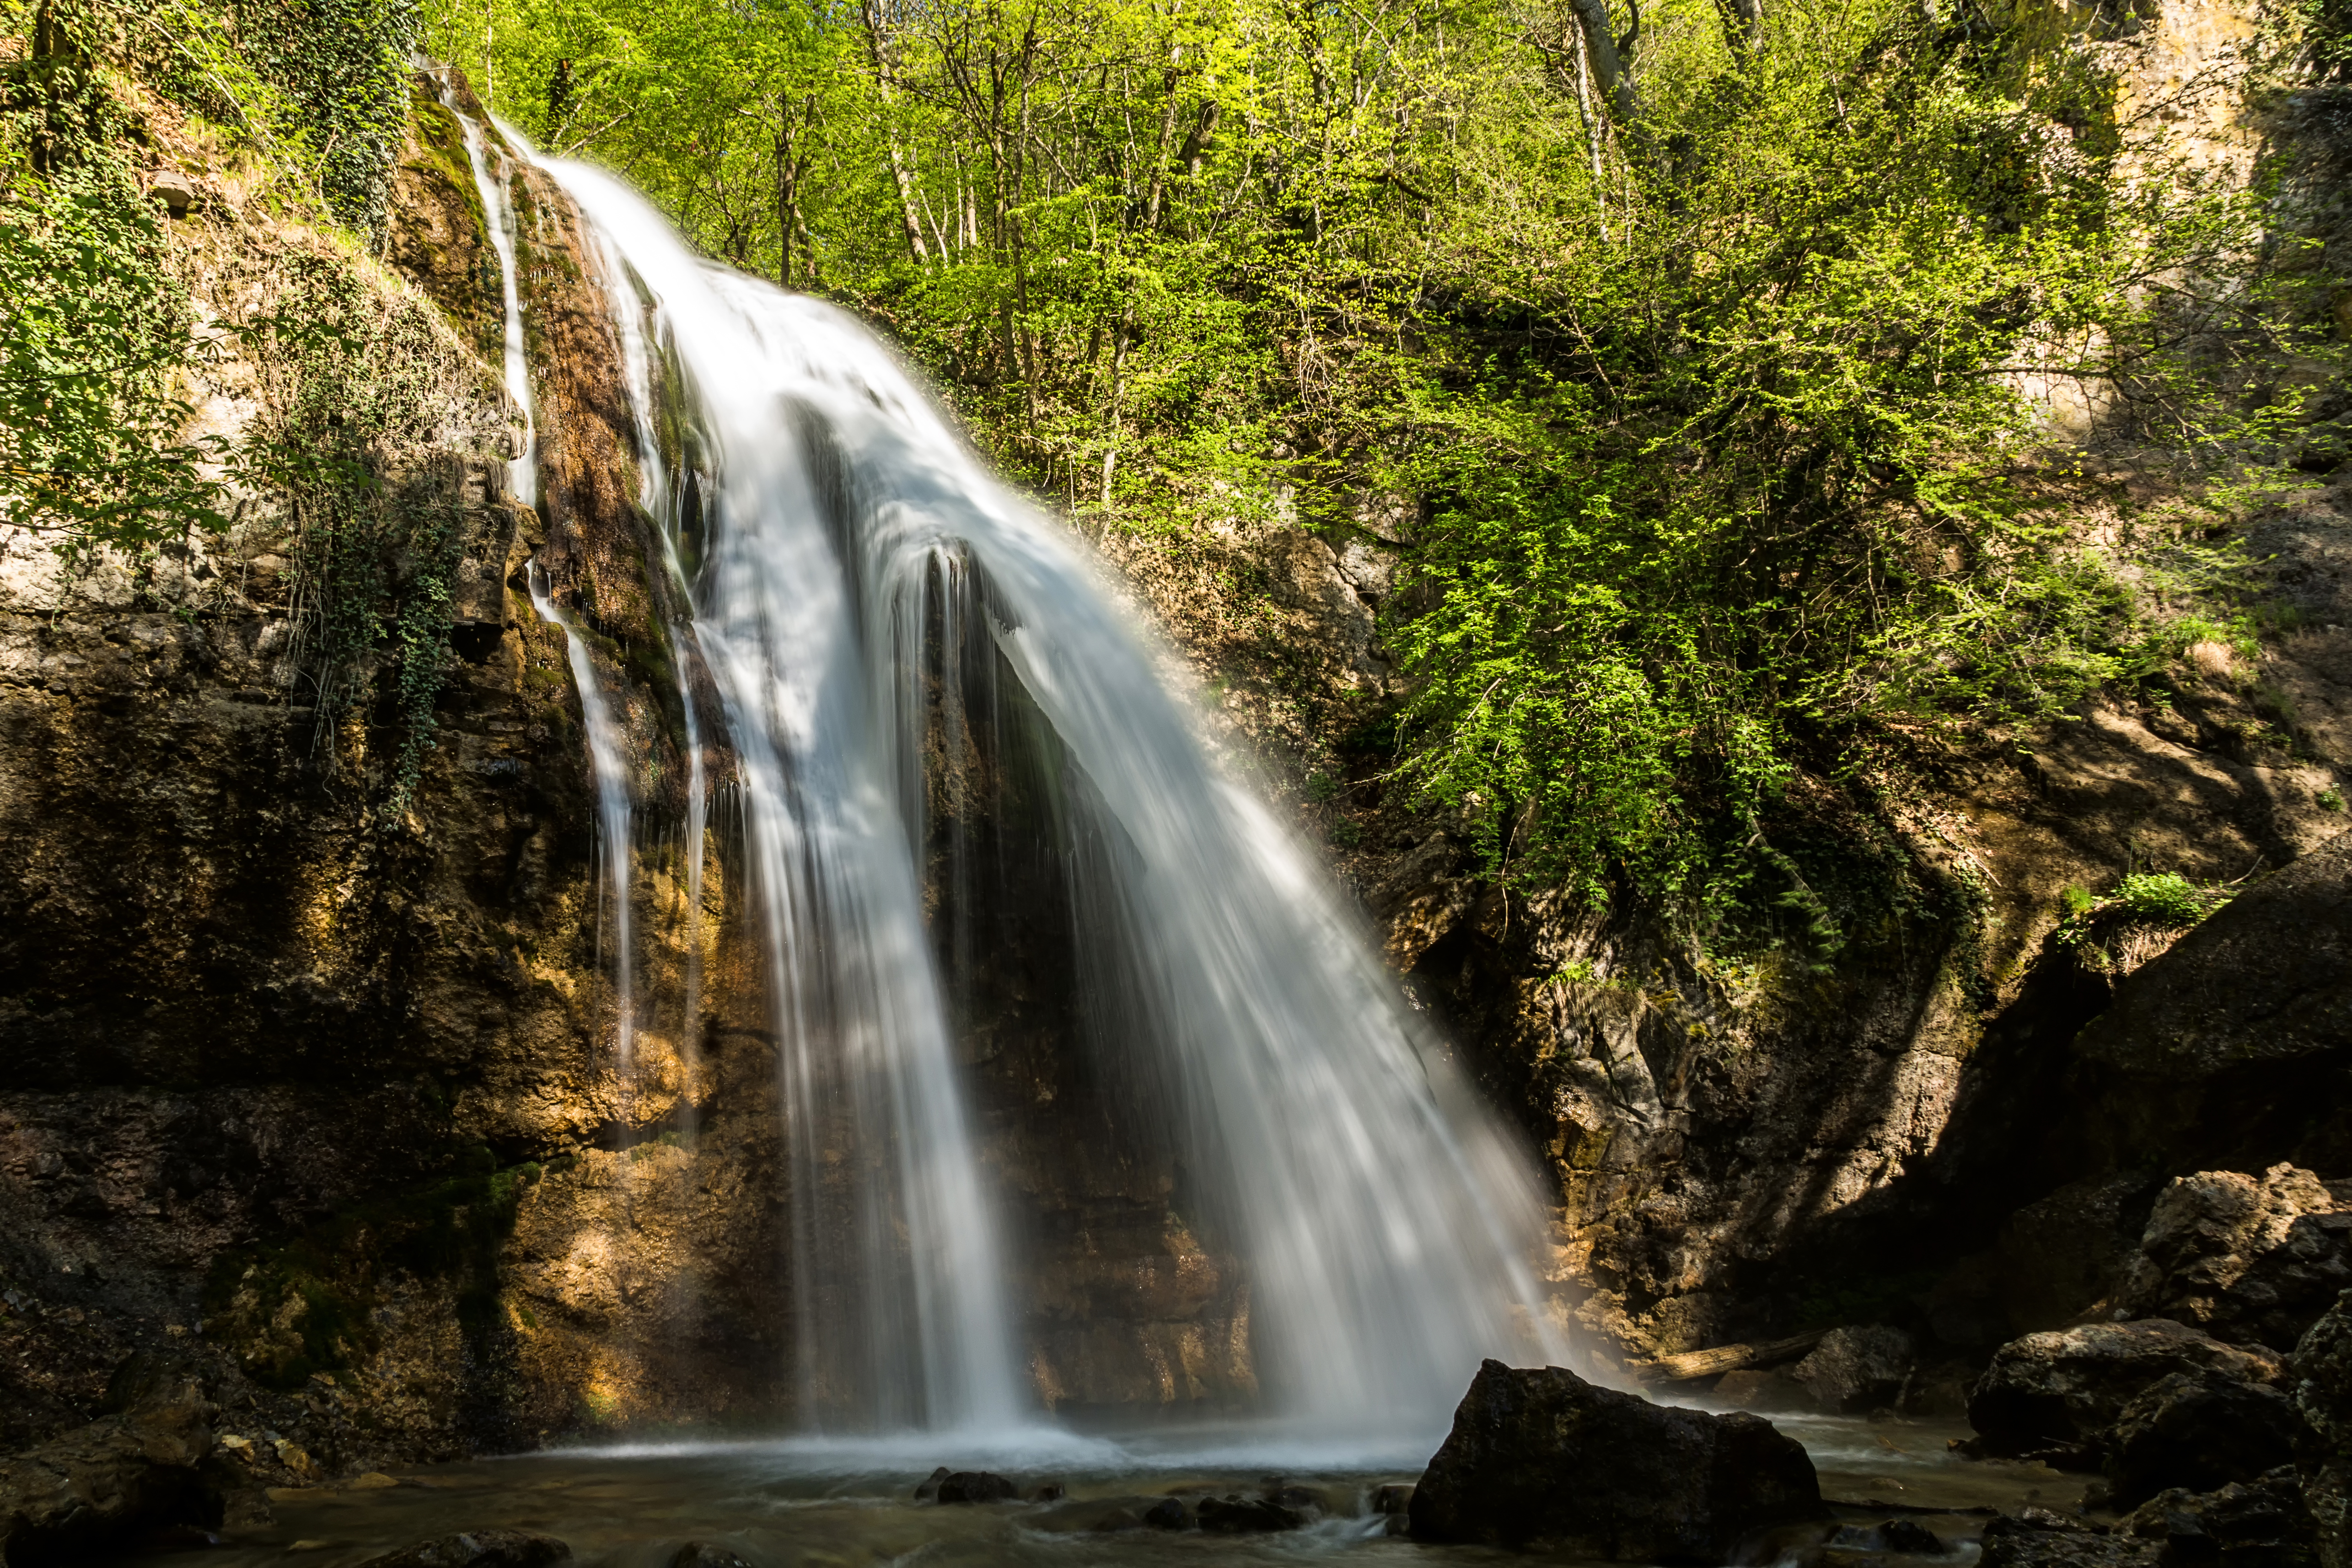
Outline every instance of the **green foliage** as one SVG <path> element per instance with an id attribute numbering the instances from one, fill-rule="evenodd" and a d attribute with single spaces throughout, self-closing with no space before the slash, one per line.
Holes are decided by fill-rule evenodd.
<path id="1" fill-rule="evenodd" d="M 991 454 L 1088 529 L 1154 532 L 1180 557 L 1188 531 L 1231 520 L 1380 533 L 1367 493 L 1416 502 L 1384 631 L 1405 680 L 1393 780 L 1461 822 L 1504 875 L 1660 901 L 1704 930 L 1735 919 L 1771 927 L 1825 958 L 1859 928 L 1934 900 L 1874 848 L 1846 888 L 1789 795 L 1807 777 L 1868 797 L 1861 762 L 1874 735 L 2045 720 L 2103 685 L 2158 681 L 2192 643 L 2252 637 L 2228 510 L 2280 483 L 2276 459 L 2327 442 L 2308 372 L 2334 373 L 2325 259 L 2278 224 L 2273 171 L 2242 190 L 2199 171 L 2116 108 L 2116 12 L 2074 18 L 1995 1 L 1769 7 L 1748 37 L 1711 0 L 1647 4 L 1626 80 L 1593 80 L 1570 7 L 1413 0 L 1334 10 L 1267 0 L 1067 0 L 1053 6 L 590 0 L 427 0 L 431 47 L 467 66 L 499 111 L 630 176 L 710 255 L 857 306 L 935 373 Z M 2209 503 L 2158 515 L 2105 493 L 2053 446 L 2048 423 L 2104 398 L 2106 436 L 2166 447 Z M 2287 28 L 2249 53 L 2258 77 L 2298 46 Z"/>
<path id="2" fill-rule="evenodd" d="M 232 8 L 236 48 L 257 75 L 284 95 L 294 126 L 314 158 L 318 187 L 336 219 L 383 245 L 391 167 L 404 136 L 408 100 L 408 53 L 418 34 L 416 0 L 236 0 Z"/>
<path id="3" fill-rule="evenodd" d="M 122 109 L 85 57 L 61 45 L 57 52 L 0 66 L 0 505 L 9 521 L 79 550 L 103 542 L 137 552 L 192 531 L 216 532 L 226 526 L 226 492 L 216 466 L 226 455 L 222 443 L 181 439 L 192 417 L 183 374 L 203 353 L 156 215 L 121 147 L 130 132 Z"/>
<path id="4" fill-rule="evenodd" d="M 2332 786 L 2320 791 L 2315 797 L 2315 802 L 2323 810 L 2338 813 L 2346 811 L 2346 801 L 2341 792 Z"/>
<path id="5" fill-rule="evenodd" d="M 2113 893 L 2103 899 L 2077 898 L 2080 889 L 2069 889 L 2064 900 L 2064 915 L 2053 934 L 2057 943 L 2073 951 L 2080 962 L 2096 973 L 2107 973 L 2118 968 L 2116 951 L 2119 939 L 2172 933 L 2192 928 L 2231 900 L 2227 888 L 2197 885 L 2177 873 L 2133 873 L 2125 876 Z"/>

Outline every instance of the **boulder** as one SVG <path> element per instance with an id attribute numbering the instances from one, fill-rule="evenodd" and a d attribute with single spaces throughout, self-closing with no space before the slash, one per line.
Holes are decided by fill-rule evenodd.
<path id="1" fill-rule="evenodd" d="M 2200 1328 L 2226 1341 L 2258 1342 L 2288 1352 L 2352 1281 L 2352 1206 L 2311 1172 L 2283 1163 L 2259 1178 L 2232 1172 L 2202 1172 L 2175 1179 L 2158 1195 L 2121 1295 L 2122 1306 L 2135 1317 L 2165 1317 Z"/>
<path id="2" fill-rule="evenodd" d="M 926 1479 L 919 1483 L 913 1495 L 915 1501 L 937 1501 L 940 1486 L 952 1474 L 949 1468 L 942 1466 L 935 1468 Z"/>
<path id="3" fill-rule="evenodd" d="M 1301 1515 L 1271 1500 L 1229 1496 L 1223 1499 L 1203 1498 L 1195 1510 L 1200 1528 L 1207 1532 L 1233 1534 L 1274 1532 L 1294 1529 L 1304 1521 Z"/>
<path id="4" fill-rule="evenodd" d="M 1188 1528 L 1192 1521 L 1191 1513 L 1180 1500 L 1169 1498 L 1156 1502 L 1142 1514 L 1141 1522 L 1149 1528 L 1169 1531 L 1180 1531 Z"/>
<path id="5" fill-rule="evenodd" d="M 2005 1515 L 1990 1521 L 1983 1531 L 1979 1568 L 2158 1568 L 2160 1547 L 2153 1542 L 2100 1530 L 2038 1508 L 2028 1508 L 2017 1515 Z"/>
<path id="6" fill-rule="evenodd" d="M 2116 1506 L 2128 1508 L 2171 1488 L 2203 1492 L 2234 1482 L 2249 1482 L 2292 1461 L 2304 1425 L 2288 1395 L 2275 1388 L 2205 1371 L 2167 1375 L 2134 1397 L 2099 1440 Z"/>
<path id="7" fill-rule="evenodd" d="M 681 1545 L 669 1560 L 667 1568 L 755 1568 L 748 1560 L 730 1548 L 709 1542 L 689 1542 Z"/>
<path id="8" fill-rule="evenodd" d="M 562 1540 L 531 1532 L 499 1530 L 467 1532 L 438 1538 L 365 1560 L 358 1568 L 543 1568 L 571 1561 L 571 1549 Z"/>
<path id="9" fill-rule="evenodd" d="M 2315 1522 L 2316 1552 L 2323 1568 L 2352 1568 L 2352 1292 L 2348 1292 L 2308 1331 L 2291 1358 L 2294 1400 L 2309 1433 L 2298 1456 L 2304 1500 Z"/>
<path id="10" fill-rule="evenodd" d="M 2284 1375 L 2284 1362 L 2267 1350 L 2227 1345 L 2199 1331 L 2164 1319 L 2134 1322 L 2094 1324 L 2027 1335 L 2000 1348 L 1969 1397 L 1968 1415 L 1987 1453 L 2005 1457 L 2040 1457 L 2061 1467 L 2096 1468 L 2103 1454 L 2102 1439 L 2128 1403 L 2170 1374 L 2209 1373 L 2244 1383 L 2276 1384 Z"/>
<path id="11" fill-rule="evenodd" d="M 1769 1413 L 1802 1411 L 1811 1407 L 1811 1394 L 1783 1369 L 1752 1370 L 1733 1371 L 1721 1376 L 1709 1392 L 1709 1399 L 1725 1408 Z"/>
<path id="12" fill-rule="evenodd" d="M 1512 1546 L 1542 1543 L 1568 1554 L 1595 1559 L 1721 1563 L 1745 1539 L 1777 1525 L 1828 1518 L 1812 1465 L 1801 1447 L 1758 1416 L 1655 1406 L 1634 1395 L 1598 1388 L 1564 1368 L 1515 1369 L 1486 1361 L 1455 1414 L 1453 1429 L 1410 1498 L 1409 1515 L 1415 1538 Z"/>
<path id="13" fill-rule="evenodd" d="M 953 1472 L 940 1479 L 936 1489 L 936 1500 L 941 1504 L 978 1504 L 1016 1500 L 1020 1492 L 1017 1485 L 1007 1478 L 989 1472 Z"/>
<path id="14" fill-rule="evenodd" d="M 1873 1526 L 1850 1525 L 1839 1528 L 1826 1544 L 1834 1549 L 1885 1554 L 1938 1556 L 1949 1554 L 1953 1548 L 1927 1527 L 1910 1520 L 1890 1520 Z"/>
<path id="15" fill-rule="evenodd" d="M 1791 1371 L 1793 1380 L 1803 1386 L 1816 1407 L 1830 1414 L 1863 1414 L 1895 1405 L 1916 1360 L 1912 1338 L 1899 1330 L 1882 1325 L 1834 1329 Z"/>
<path id="16" fill-rule="evenodd" d="M 2228 1568 L 2309 1568 L 2314 1560 L 2314 1527 L 2294 1468 L 2283 1467 L 2247 1483 L 2232 1483 L 2201 1495 L 2184 1489 L 2168 1489 L 2149 1500 L 2116 1526 L 2116 1534 L 2158 1544 L 2164 1568 L 2192 1568 L 2198 1564 L 2226 1564 Z"/>
<path id="17" fill-rule="evenodd" d="M 2341 834 L 2249 888 L 2117 987 L 2111 1005 L 2082 1029 L 2073 1045 L 2067 1094 L 2081 1109 L 2069 1129 L 2089 1170 L 2243 1168 L 2301 1156 L 2320 1158 L 2352 1142 L 2352 1102 L 2336 1088 L 2352 1051 L 2352 836 Z"/>
<path id="18" fill-rule="evenodd" d="M 194 1381 L 173 1377 L 140 1389 L 136 1407 L 84 1426 L 0 1464 L 0 1562 L 71 1561 L 95 1554 L 133 1534 L 178 1527 L 212 1527 L 222 1521 L 224 1498 L 200 1468 L 213 1451 L 212 1408 Z"/>

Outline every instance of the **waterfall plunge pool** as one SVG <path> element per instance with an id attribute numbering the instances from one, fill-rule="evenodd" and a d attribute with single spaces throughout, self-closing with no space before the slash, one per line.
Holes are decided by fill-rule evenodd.
<path id="1" fill-rule="evenodd" d="M 963 1440 L 949 1436 L 584 1448 L 399 1469 L 388 1477 L 273 1493 L 274 1528 L 237 1532 L 209 1551 L 126 1553 L 119 1564 L 201 1563 L 236 1568 L 295 1562 L 340 1568 L 436 1536 L 485 1529 L 527 1530 L 562 1538 L 582 1568 L 665 1568 L 688 1541 L 722 1546 L 760 1568 L 1149 1568 L 1340 1560 L 1351 1564 L 1541 1563 L 1576 1559 L 1392 1538 L 1373 1502 L 1381 1486 L 1414 1481 L 1423 1458 L 1284 1441 L 1277 1433 L 1257 1428 L 1164 1432 L 1113 1441 L 1040 1428 L 1030 1439 Z M 1963 1460 L 1947 1450 L 1967 1429 L 1957 1423 L 1782 1415 L 1775 1423 L 1808 1447 L 1842 1525 L 1871 1525 L 1899 1518 L 1923 1524 L 1958 1550 L 1944 1556 L 1910 1558 L 1820 1547 L 1836 1525 L 1804 1531 L 1770 1556 L 1832 1568 L 1881 1563 L 1970 1568 L 1977 1535 L 1995 1510 L 2080 1507 L 2084 1480 L 2034 1464 Z M 1322 1505 L 1301 1529 L 1260 1536 L 1103 1527 L 1169 1498 L 1261 1497 L 1275 1481 L 1315 1494 Z M 914 1501 L 916 1488 L 937 1467 L 996 1469 L 1029 1491 L 1050 1481 L 1066 1489 L 1057 1501 L 961 1506 Z"/>

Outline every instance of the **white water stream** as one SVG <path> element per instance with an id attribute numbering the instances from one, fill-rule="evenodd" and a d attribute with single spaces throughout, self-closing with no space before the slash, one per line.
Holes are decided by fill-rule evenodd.
<path id="1" fill-rule="evenodd" d="M 782 1043 L 797 1352 L 804 1411 L 828 1428 L 1015 1431 L 1037 1418 L 1008 1297 L 1019 1259 L 979 1151 L 957 1021 L 974 1005 L 969 969 L 1003 946 L 1006 873 L 970 842 L 986 811 L 1018 797 L 1055 865 L 1045 884 L 1066 907 L 1034 916 L 1070 934 L 1076 1009 L 1095 1066 L 1151 1106 L 1185 1175 L 1195 1218 L 1244 1262 L 1250 1339 L 1267 1413 L 1293 1429 L 1356 1440 L 1438 1431 L 1482 1358 L 1564 1360 L 1531 1265 L 1545 1238 L 1533 1174 L 1414 1020 L 1336 888 L 1252 792 L 1222 773 L 1157 671 L 1153 649 L 1071 537 L 987 475 L 890 353 L 840 310 L 698 261 L 646 202 L 602 170 L 549 162 L 604 248 L 636 416 L 646 493 L 694 615 L 672 637 L 699 651 L 720 696 L 744 804 L 746 850 Z M 662 469 L 656 412 L 694 429 L 693 474 Z M 572 659 L 603 785 L 602 700 L 575 635 Z M 704 777 L 695 732 L 688 870 L 698 908 Z M 655 405 L 680 383 L 686 406 Z M 628 845 L 625 816 L 604 842 Z"/>

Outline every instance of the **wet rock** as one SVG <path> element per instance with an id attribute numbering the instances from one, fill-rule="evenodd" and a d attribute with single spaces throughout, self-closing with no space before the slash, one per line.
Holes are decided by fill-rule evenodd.
<path id="1" fill-rule="evenodd" d="M 1016 1500 L 1020 1490 L 1011 1479 L 990 1472 L 953 1472 L 940 1479 L 936 1490 L 936 1500 L 941 1504 L 978 1504 Z"/>
<path id="2" fill-rule="evenodd" d="M 560 1539 L 536 1533 L 513 1531 L 482 1531 L 446 1536 L 365 1560 L 358 1568 L 543 1568 L 571 1561 L 571 1548 Z"/>
<path id="3" fill-rule="evenodd" d="M 1656 1562 L 1721 1561 L 1745 1538 L 1774 1525 L 1827 1517 L 1812 1465 L 1801 1447 L 1757 1416 L 1659 1407 L 1633 1395 L 1598 1388 L 1563 1368 L 1513 1369 L 1486 1361 L 1455 1414 L 1453 1429 L 1414 1491 L 1408 1509 L 1416 1538 L 1517 1546 L 1541 1542 L 1579 1556 Z"/>
<path id="4" fill-rule="evenodd" d="M 2136 1317 L 2164 1317 L 2199 1327 L 2226 1341 L 2261 1342 L 2282 1352 L 2290 1350 L 2352 1281 L 2352 1207 L 2308 1170 L 2279 1163 L 2258 1179 L 2234 1172 L 2200 1172 L 2174 1180 L 2157 1197 L 2122 1295 L 2123 1306 Z"/>
<path id="5" fill-rule="evenodd" d="M 1196 1511 L 1198 1523 L 1205 1532 L 1231 1534 L 1275 1532 L 1297 1528 L 1303 1521 L 1302 1516 L 1273 1500 L 1229 1496 L 1223 1499 L 1203 1498 Z"/>
<path id="6" fill-rule="evenodd" d="M 1933 1556 L 1948 1554 L 1952 1548 L 1929 1529 L 1911 1520 L 1891 1520 L 1874 1526 L 1844 1526 L 1836 1531 L 1827 1544 L 1833 1548 L 1885 1553 Z"/>
<path id="7" fill-rule="evenodd" d="M 2315 1559 L 2315 1528 L 2294 1468 L 2284 1466 L 2249 1483 L 2232 1483 L 2201 1495 L 2182 1488 L 2165 1490 L 2141 1505 L 2116 1527 L 2116 1534 L 2158 1544 L 2163 1568 L 2197 1568 L 2200 1564 L 2225 1565 L 2229 1568 L 2308 1568 Z"/>
<path id="8" fill-rule="evenodd" d="M 2289 1397 L 2279 1390 L 2208 1372 L 2168 1374 L 2131 1400 L 2101 1439 L 2116 1506 L 2127 1508 L 2172 1487 L 2204 1491 L 2233 1482 L 2247 1482 L 2292 1461 L 2303 1423 Z"/>
<path id="9" fill-rule="evenodd" d="M 1724 1374 L 1710 1390 L 1710 1397 L 1727 1409 L 1766 1412 L 1791 1412 L 1808 1409 L 1812 1405 L 1809 1390 L 1782 1369 L 1759 1370 L 1740 1370 Z"/>
<path id="10" fill-rule="evenodd" d="M 1192 1521 L 1191 1513 L 1181 1500 L 1171 1498 L 1162 1500 L 1145 1510 L 1140 1521 L 1149 1528 L 1166 1531 L 1179 1531 L 1188 1528 Z"/>
<path id="11" fill-rule="evenodd" d="M 1033 1502 L 1050 1502 L 1061 1500 L 1066 1496 L 1066 1489 L 1063 1483 L 1056 1481 L 1041 1483 L 1029 1493 L 1029 1500 Z"/>
<path id="12" fill-rule="evenodd" d="M 952 1472 L 946 1467 L 942 1466 L 936 1468 L 923 1482 L 919 1483 L 913 1495 L 916 1501 L 937 1501 L 940 1485 L 950 1478 Z"/>
<path id="13" fill-rule="evenodd" d="M 2020 1514 L 1992 1520 L 1983 1532 L 1979 1568 L 2158 1568 L 2160 1549 L 2153 1542 L 2091 1528 L 2076 1521 L 2037 1508 L 2028 1508 Z"/>
<path id="14" fill-rule="evenodd" d="M 208 1529 L 222 1522 L 223 1498 L 200 1468 L 212 1451 L 211 1410 L 194 1382 L 174 1378 L 143 1391 L 137 1408 L 94 1422 L 0 1464 L 0 1563 L 83 1556 L 138 1534 L 181 1526 Z"/>
<path id="15" fill-rule="evenodd" d="M 750 1561 L 730 1548 L 709 1542 L 689 1542 L 680 1546 L 668 1561 L 667 1568 L 756 1568 Z"/>
<path id="16" fill-rule="evenodd" d="M 2318 1558 L 2325 1568 L 2352 1568 L 2352 1293 L 2347 1293 L 2308 1331 L 2292 1356 L 2293 1399 L 2311 1435 L 2298 1455 L 2304 1500 L 2315 1522 Z"/>
<path id="17" fill-rule="evenodd" d="M 2165 1319 L 2119 1324 L 2095 1324 L 2028 1335 L 2000 1348 L 1969 1398 L 1967 1413 L 1986 1453 L 2006 1457 L 2040 1457 L 2061 1468 L 2096 1468 L 2103 1452 L 2102 1437 L 2129 1403 L 2151 1385 L 2174 1373 L 2211 1373 L 2224 1378 L 2257 1384 L 2275 1384 L 2284 1375 L 2281 1358 L 2261 1348 L 2229 1346 L 2200 1331 Z"/>
<path id="18" fill-rule="evenodd" d="M 1370 1500 L 1372 1512 L 1383 1515 L 1407 1514 L 1414 1488 L 1412 1484 L 1391 1483 L 1380 1486 L 1374 1491 Z"/>
<path id="19" fill-rule="evenodd" d="M 1132 1510 L 1123 1508 L 1115 1510 L 1105 1515 L 1091 1527 L 1095 1533 L 1109 1533 L 1139 1530 L 1145 1527 L 1144 1520 Z"/>
<path id="20" fill-rule="evenodd" d="M 1830 1332 L 1791 1372 L 1792 1380 L 1804 1387 L 1815 1406 L 1830 1414 L 1859 1414 L 1894 1405 L 1916 1359 L 1911 1336 L 1888 1326 L 1843 1327 Z"/>

